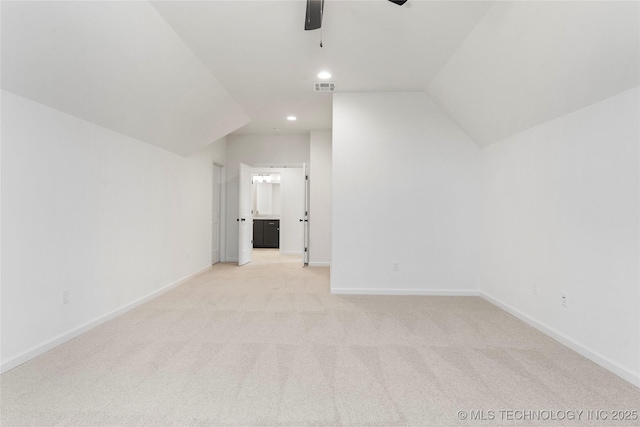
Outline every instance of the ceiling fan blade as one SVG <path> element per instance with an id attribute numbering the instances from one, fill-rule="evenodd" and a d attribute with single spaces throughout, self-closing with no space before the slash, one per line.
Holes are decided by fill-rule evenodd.
<path id="1" fill-rule="evenodd" d="M 322 16 L 323 12 L 324 0 L 307 0 L 306 14 L 305 21 L 305 30 L 314 30 L 320 28 L 322 24 Z"/>
<path id="2" fill-rule="evenodd" d="M 405 3 L 406 3 L 407 0 L 388 0 L 391 1 L 393 3 L 401 6 L 402 5 Z"/>

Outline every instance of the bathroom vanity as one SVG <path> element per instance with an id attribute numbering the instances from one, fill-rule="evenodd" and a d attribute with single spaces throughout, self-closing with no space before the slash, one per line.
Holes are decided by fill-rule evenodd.
<path id="1" fill-rule="evenodd" d="M 253 248 L 279 248 L 279 227 L 280 223 L 279 219 L 268 219 L 254 218 L 253 223 Z"/>

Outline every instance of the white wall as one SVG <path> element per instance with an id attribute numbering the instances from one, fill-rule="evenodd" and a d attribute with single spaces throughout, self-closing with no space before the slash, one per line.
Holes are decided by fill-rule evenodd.
<path id="1" fill-rule="evenodd" d="M 227 209 L 226 260 L 230 262 L 237 261 L 238 251 L 238 232 L 236 220 L 238 216 L 238 186 L 239 164 L 244 163 L 250 165 L 267 165 L 272 164 L 277 167 L 284 165 L 296 165 L 300 166 L 304 163 L 309 163 L 309 133 L 301 134 L 287 134 L 279 135 L 251 134 L 229 135 L 227 139 L 227 148 L 226 152 L 227 158 Z M 284 190 L 281 183 L 281 196 L 284 197 Z"/>
<path id="2" fill-rule="evenodd" d="M 224 137 L 212 143 L 208 148 L 211 156 L 212 162 L 220 166 L 224 166 L 226 162 L 226 151 L 227 137 Z"/>
<path id="3" fill-rule="evenodd" d="M 309 252 L 309 266 L 329 266 L 331 262 L 331 176 L 332 172 L 331 161 L 331 141 L 332 136 L 330 130 L 312 130 L 310 134 L 310 172 L 309 177 L 310 181 Z"/>
<path id="4" fill-rule="evenodd" d="M 2 96 L 2 247 L 3 251 L 2 286 L 2 369 L 6 370 L 74 336 L 125 308 L 211 265 L 212 149 L 187 158 L 179 156 L 3 91 Z M 62 291 L 70 290 L 70 302 L 62 306 Z"/>
<path id="5" fill-rule="evenodd" d="M 281 187 L 280 183 L 273 183 L 272 186 L 272 214 L 275 215 L 280 215 L 281 211 Z"/>
<path id="6" fill-rule="evenodd" d="M 640 184 L 639 165 L 640 91 L 636 88 L 503 140 L 483 150 L 484 167 L 482 279 L 480 289 L 489 298 L 597 362 L 640 386 L 640 277 L 639 252 Z M 568 307 L 562 307 L 560 301 L 562 292 L 568 294 Z M 538 285 L 538 295 L 532 293 L 533 283 Z"/>
<path id="7" fill-rule="evenodd" d="M 423 92 L 386 92 L 382 93 L 334 93 L 333 120 L 333 179 L 331 289 L 334 293 L 363 293 L 456 294 L 477 292 L 478 252 L 480 231 L 481 151 Z M 393 272 L 394 262 L 400 263 L 400 271 Z"/>

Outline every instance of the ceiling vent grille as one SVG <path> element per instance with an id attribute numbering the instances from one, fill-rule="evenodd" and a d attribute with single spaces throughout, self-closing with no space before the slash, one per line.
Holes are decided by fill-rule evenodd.
<path id="1" fill-rule="evenodd" d="M 335 91 L 335 83 L 331 82 L 316 82 L 314 85 L 315 92 L 331 92 Z"/>

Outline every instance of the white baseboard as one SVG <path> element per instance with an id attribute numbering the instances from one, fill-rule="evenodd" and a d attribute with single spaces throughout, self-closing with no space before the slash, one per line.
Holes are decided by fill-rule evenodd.
<path id="1" fill-rule="evenodd" d="M 307 264 L 311 267 L 330 267 L 332 263 L 328 262 L 310 262 Z"/>
<path id="2" fill-rule="evenodd" d="M 138 306 L 145 303 L 170 290 L 182 284 L 188 280 L 211 269 L 211 264 L 166 286 L 104 315 L 57 336 L 52 339 L 34 347 L 0 364 L 0 373 L 4 373 L 78 336 L 108 321 L 113 319 Z"/>
<path id="3" fill-rule="evenodd" d="M 370 289 L 348 288 L 331 288 L 330 293 L 332 294 L 355 295 L 392 295 L 423 296 L 479 296 L 479 292 L 476 290 L 448 290 L 432 289 L 428 290 L 414 289 Z"/>
<path id="4" fill-rule="evenodd" d="M 479 295 L 484 299 L 509 313 L 550 337 L 576 352 L 634 385 L 640 388 L 640 375 L 627 369 L 583 345 L 543 323 L 538 321 L 516 309 L 480 291 Z"/>

